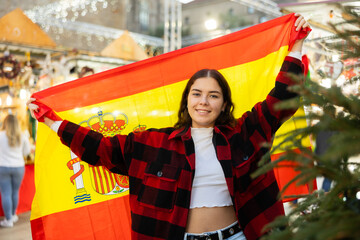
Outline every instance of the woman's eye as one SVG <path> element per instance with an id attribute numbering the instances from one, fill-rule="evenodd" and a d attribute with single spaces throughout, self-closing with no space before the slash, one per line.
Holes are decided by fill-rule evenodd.
<path id="1" fill-rule="evenodd" d="M 193 96 L 200 96 L 200 93 L 192 93 Z"/>
<path id="2" fill-rule="evenodd" d="M 219 98 L 219 96 L 217 95 L 210 95 L 211 98 Z"/>

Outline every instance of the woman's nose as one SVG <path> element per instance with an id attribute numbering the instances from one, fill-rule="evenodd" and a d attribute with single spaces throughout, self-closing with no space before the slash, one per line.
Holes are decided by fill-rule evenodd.
<path id="1" fill-rule="evenodd" d="M 208 98 L 206 96 L 202 96 L 204 97 L 201 97 L 200 102 L 200 104 L 207 105 L 208 103 Z"/>

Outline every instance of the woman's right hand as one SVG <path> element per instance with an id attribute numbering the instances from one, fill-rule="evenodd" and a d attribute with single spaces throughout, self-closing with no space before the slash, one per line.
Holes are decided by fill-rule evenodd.
<path id="1" fill-rule="evenodd" d="M 31 115 L 33 118 L 37 119 L 35 112 L 37 113 L 39 110 L 39 106 L 33 102 L 37 101 L 36 100 L 35 98 L 30 98 L 26 103 L 27 106 L 29 110 Z M 44 122 L 49 128 L 54 122 L 55 121 L 45 116 L 43 116 L 44 118 Z"/>
<path id="2" fill-rule="evenodd" d="M 27 106 L 29 110 L 32 117 L 36 119 L 34 112 L 38 112 L 39 106 L 32 102 L 36 101 L 36 99 L 34 98 L 30 98 L 26 103 Z"/>

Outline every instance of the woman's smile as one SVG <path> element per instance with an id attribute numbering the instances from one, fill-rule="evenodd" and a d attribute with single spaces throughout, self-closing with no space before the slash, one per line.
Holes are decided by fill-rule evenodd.
<path id="1" fill-rule="evenodd" d="M 210 112 L 209 110 L 199 109 L 195 110 L 200 114 L 206 114 Z"/>

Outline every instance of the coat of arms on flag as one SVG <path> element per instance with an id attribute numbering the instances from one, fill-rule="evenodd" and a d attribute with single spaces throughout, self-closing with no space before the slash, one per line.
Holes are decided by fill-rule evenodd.
<path id="1" fill-rule="evenodd" d="M 116 194 L 128 191 L 129 187 L 129 181 L 127 176 L 113 173 L 102 166 L 95 166 L 89 165 L 90 178 L 92 185 L 94 191 L 99 194 L 108 195 Z M 106 113 L 99 111 L 96 115 L 92 116 L 88 119 L 79 123 L 80 125 L 101 133 L 105 136 L 113 136 L 120 133 L 127 127 L 128 119 L 126 115 L 122 113 L 116 115 L 110 112 Z M 68 170 L 72 170 L 74 174 L 70 177 L 70 181 L 76 186 L 76 195 L 73 202 L 78 203 L 86 201 L 91 201 L 91 195 L 87 193 L 84 185 L 84 181 L 82 173 L 84 172 L 84 165 L 82 165 L 79 158 L 70 150 L 71 160 L 67 162 Z"/>

